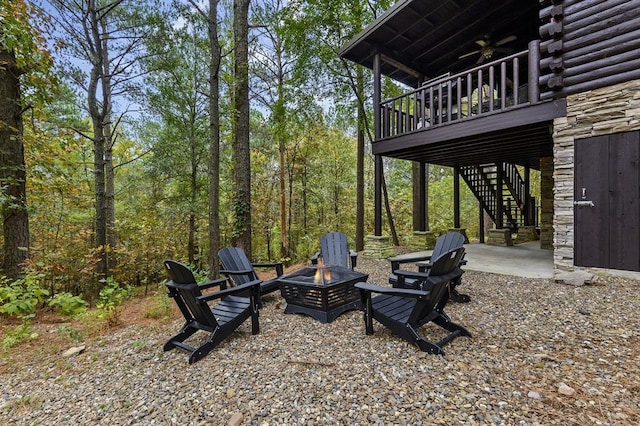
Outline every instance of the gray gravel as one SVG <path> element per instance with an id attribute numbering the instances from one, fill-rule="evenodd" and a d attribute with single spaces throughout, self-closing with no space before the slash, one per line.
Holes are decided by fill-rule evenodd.
<path id="1" fill-rule="evenodd" d="M 472 296 L 471 304 L 451 304 L 448 311 L 453 320 L 467 326 L 474 338 L 458 338 L 445 347 L 447 356 L 425 355 L 375 322 L 375 335 L 365 336 L 361 313 L 350 311 L 327 325 L 305 316 L 283 314 L 285 304 L 278 294 L 267 297 L 260 319 L 261 333 L 252 337 L 249 321 L 205 359 L 189 367 L 183 351 L 162 352 L 162 343 L 182 325 L 180 319 L 148 328 L 135 325 L 86 343 L 86 351 L 74 357 L 45 356 L 37 363 L 16 366 L 14 373 L 0 375 L 0 423 L 5 424 L 198 424 L 297 425 L 475 425 L 576 425 L 599 424 L 630 425 L 640 423 L 639 282 L 610 278 L 600 279 L 599 285 L 576 288 L 544 281 L 467 271 L 461 291 Z M 357 269 L 371 273 L 370 282 L 385 283 L 389 263 L 362 259 Z M 443 335 L 436 327 L 427 325 L 420 332 L 435 341 Z"/>

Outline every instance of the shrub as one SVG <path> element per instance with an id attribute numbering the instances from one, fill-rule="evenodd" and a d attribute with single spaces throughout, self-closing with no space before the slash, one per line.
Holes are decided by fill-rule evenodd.
<path id="1" fill-rule="evenodd" d="M 40 281 L 43 277 L 43 274 L 27 273 L 24 277 L 13 281 L 3 276 L 0 280 L 0 313 L 6 314 L 10 316 L 24 317 L 34 313 L 38 303 L 43 302 L 44 298 L 49 295 L 48 291 L 40 286 Z"/>
<path id="2" fill-rule="evenodd" d="M 48 303 L 48 306 L 52 308 L 57 312 L 65 316 L 72 317 L 77 315 L 84 311 L 88 305 L 88 303 L 82 299 L 82 295 L 75 296 L 68 292 L 57 293 Z"/>

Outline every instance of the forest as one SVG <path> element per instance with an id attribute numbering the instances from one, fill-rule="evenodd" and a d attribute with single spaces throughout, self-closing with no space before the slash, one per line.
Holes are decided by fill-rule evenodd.
<path id="1" fill-rule="evenodd" d="M 108 303 L 126 288 L 156 288 L 165 278 L 161 263 L 168 258 L 179 260 L 214 278 L 218 272 L 217 250 L 232 245 L 243 247 L 254 261 L 304 262 L 317 248 L 320 234 L 336 230 L 348 234 L 351 245 L 362 251 L 363 236 L 373 233 L 373 157 L 371 153 L 371 72 L 339 58 L 338 50 L 393 3 L 388 0 L 0 0 L 0 200 L 3 217 L 0 314 L 29 316 L 42 303 L 61 309 Z M 384 158 L 386 191 L 390 216 L 385 219 L 385 233 L 389 232 L 390 217 L 400 241 L 412 232 L 412 163 Z M 430 164 L 428 193 L 429 227 L 438 235 L 453 225 L 452 170 Z M 478 234 L 478 204 L 466 187 L 462 187 L 462 222 L 471 238 Z M 384 81 L 385 94 L 391 97 L 404 90 L 397 83 Z"/>

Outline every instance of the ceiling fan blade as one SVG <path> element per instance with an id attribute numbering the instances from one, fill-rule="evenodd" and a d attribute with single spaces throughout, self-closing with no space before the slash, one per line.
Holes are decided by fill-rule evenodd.
<path id="1" fill-rule="evenodd" d="M 484 54 L 481 53 L 477 61 L 476 60 L 476 65 L 478 65 L 484 62 L 486 58 L 485 58 Z"/>
<path id="2" fill-rule="evenodd" d="M 474 42 L 480 46 L 480 47 L 484 47 L 491 43 L 490 42 L 490 41 L 483 39 L 479 39 L 481 40 L 477 40 Z"/>
<path id="3" fill-rule="evenodd" d="M 474 50 L 476 51 L 469 52 L 460 56 L 459 55 L 459 59 L 463 59 L 476 54 L 481 53 L 481 50 Z"/>
<path id="4" fill-rule="evenodd" d="M 495 43 L 495 46 L 500 46 L 504 44 L 508 43 L 517 39 L 517 36 L 513 35 L 510 35 L 500 40 Z"/>

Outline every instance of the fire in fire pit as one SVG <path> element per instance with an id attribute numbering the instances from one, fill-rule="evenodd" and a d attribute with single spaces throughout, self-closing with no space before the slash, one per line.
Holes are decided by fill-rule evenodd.
<path id="1" fill-rule="evenodd" d="M 331 282 L 331 271 L 323 265 L 319 264 L 317 267 L 316 273 L 315 273 L 313 282 L 315 283 L 313 284 L 324 285 L 328 283 Z"/>

